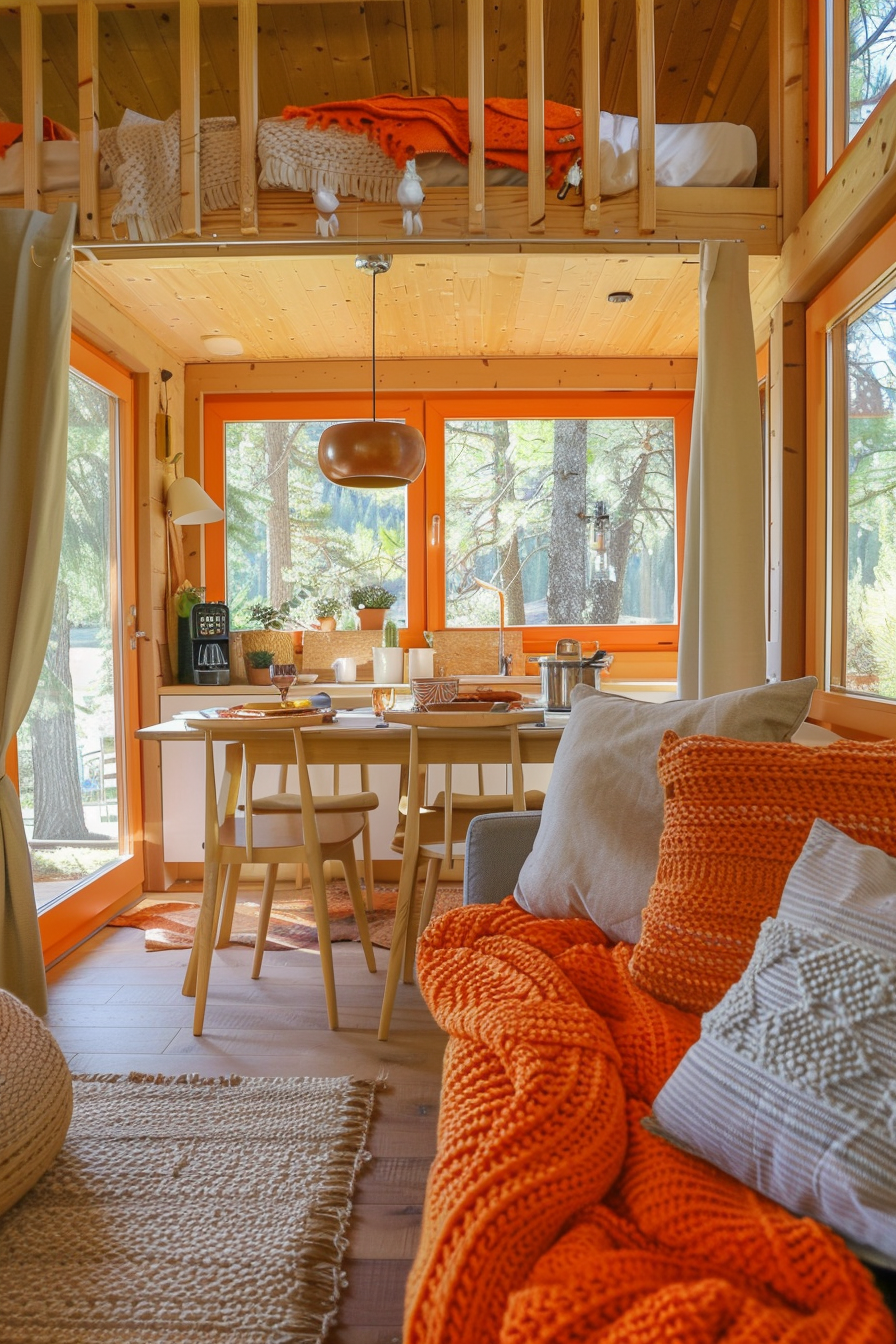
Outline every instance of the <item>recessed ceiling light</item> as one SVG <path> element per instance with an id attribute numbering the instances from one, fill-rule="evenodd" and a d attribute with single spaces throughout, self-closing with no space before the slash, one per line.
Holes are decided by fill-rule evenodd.
<path id="1" fill-rule="evenodd" d="M 628 291 L 613 291 L 606 296 L 609 303 L 626 303 L 633 300 L 633 294 Z"/>
<path id="2" fill-rule="evenodd" d="M 236 337 L 225 334 L 210 334 L 200 337 L 209 353 L 214 355 L 229 356 L 241 355 L 244 351 L 243 345 Z"/>

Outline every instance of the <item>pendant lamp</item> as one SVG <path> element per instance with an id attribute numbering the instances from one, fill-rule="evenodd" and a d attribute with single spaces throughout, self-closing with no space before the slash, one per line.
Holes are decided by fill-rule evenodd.
<path id="1" fill-rule="evenodd" d="M 372 416 L 371 420 L 338 422 L 325 429 L 319 441 L 318 454 L 319 467 L 325 477 L 337 485 L 365 489 L 377 489 L 406 486 L 419 476 L 425 463 L 425 441 L 418 429 L 401 422 L 376 420 L 376 277 L 391 268 L 391 255 L 357 256 L 355 266 L 372 276 Z"/>

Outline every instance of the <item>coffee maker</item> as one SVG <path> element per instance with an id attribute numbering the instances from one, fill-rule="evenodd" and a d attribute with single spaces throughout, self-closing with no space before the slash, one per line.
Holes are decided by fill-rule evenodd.
<path id="1" fill-rule="evenodd" d="M 193 606 L 190 612 L 190 641 L 192 680 L 196 685 L 228 685 L 230 680 L 229 657 L 229 612 L 225 603 L 200 603 Z"/>

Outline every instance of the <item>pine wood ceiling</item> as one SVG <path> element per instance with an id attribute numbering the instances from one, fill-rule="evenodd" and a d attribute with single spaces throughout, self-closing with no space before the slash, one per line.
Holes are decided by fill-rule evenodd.
<path id="1" fill-rule="evenodd" d="M 260 113 L 276 116 L 287 103 L 305 104 L 391 92 L 461 95 L 466 94 L 466 6 L 463 0 L 345 0 L 326 4 L 259 5 Z M 657 120 L 667 122 L 727 120 L 751 125 L 759 140 L 759 185 L 768 178 L 768 0 L 656 0 Z M 100 15 L 100 125 L 116 125 L 126 107 L 164 119 L 179 106 L 178 8 L 177 3 L 151 10 L 119 8 Z M 201 115 L 238 115 L 237 7 L 216 5 L 202 8 Z M 601 107 L 633 116 L 636 110 L 636 68 L 633 0 L 601 0 Z M 486 96 L 526 96 L 525 40 L 525 0 L 497 0 L 486 7 Z M 78 126 L 75 13 L 52 12 L 43 17 L 45 113 L 70 126 Z M 579 0 L 546 0 L 546 97 L 569 104 L 580 104 Z M 16 10 L 0 12 L 0 107 L 7 119 L 21 120 L 20 54 Z"/>
<path id="2" fill-rule="evenodd" d="M 676 256 L 398 256 L 377 285 L 377 353 L 385 358 L 436 357 L 579 357 L 696 356 L 697 350 L 699 267 L 695 259 Z M 242 341 L 245 360 L 368 359 L 370 352 L 370 279 L 356 269 L 352 255 L 236 260 L 78 262 L 80 273 L 183 362 L 204 362 L 210 359 L 201 335 L 225 333 Z M 750 257 L 751 289 L 761 284 L 775 258 Z M 632 302 L 608 304 L 607 294 L 624 289 L 634 294 Z"/>

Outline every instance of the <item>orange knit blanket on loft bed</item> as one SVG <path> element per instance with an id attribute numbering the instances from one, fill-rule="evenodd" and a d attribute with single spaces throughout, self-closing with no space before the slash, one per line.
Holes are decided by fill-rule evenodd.
<path id="1" fill-rule="evenodd" d="M 283 119 L 304 118 L 308 127 L 326 130 L 335 125 L 344 130 L 366 135 L 403 170 L 408 160 L 427 153 L 448 153 L 466 165 L 470 147 L 467 99 L 440 96 L 422 97 L 387 95 L 367 99 L 336 102 L 306 107 L 285 106 Z M 528 107 L 526 99 L 491 98 L 485 100 L 485 156 L 489 166 L 502 166 L 528 172 Z M 570 166 L 580 157 L 582 148 L 581 110 L 547 101 L 544 105 L 545 121 L 545 160 L 549 173 L 547 185 L 560 188 Z"/>
<path id="2" fill-rule="evenodd" d="M 509 899 L 499 906 L 471 907 L 445 915 L 426 930 L 417 955 L 421 989 L 439 1023 L 449 1032 L 437 1155 L 429 1178 L 421 1244 L 408 1282 L 403 1344 L 744 1344 L 894 1344 L 894 1324 L 868 1273 L 834 1234 L 809 1218 L 798 1218 L 710 1166 L 646 1132 L 640 1124 L 658 1091 L 698 1033 L 700 1018 L 655 1001 L 628 977 L 629 946 L 614 946 L 587 920 L 536 920 Z"/>

